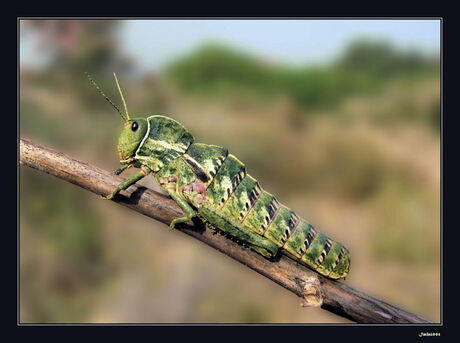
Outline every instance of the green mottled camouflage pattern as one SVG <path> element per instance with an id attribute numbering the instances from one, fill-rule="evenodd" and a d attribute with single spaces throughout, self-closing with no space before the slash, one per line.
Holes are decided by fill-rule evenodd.
<path id="1" fill-rule="evenodd" d="M 279 250 L 286 255 L 328 277 L 334 279 L 345 278 L 349 270 L 350 258 L 348 250 L 341 244 L 332 240 L 301 218 L 292 210 L 282 204 L 271 194 L 262 189 L 258 181 L 247 173 L 244 164 L 222 147 L 194 142 L 193 136 L 180 124 L 172 119 L 162 116 L 152 116 L 146 119 L 130 119 L 125 125 L 125 129 L 120 138 L 119 148 L 125 152 L 127 148 L 120 147 L 128 141 L 133 145 L 134 140 L 127 132 L 134 121 L 138 121 L 144 134 L 142 139 L 137 138 L 138 142 L 137 149 L 131 157 L 139 164 L 147 167 L 154 172 L 157 180 L 161 186 L 178 200 L 188 203 L 197 211 L 200 217 L 214 226 L 249 244 L 255 250 L 268 257 L 273 256 Z M 127 153 L 120 154 L 122 161 L 129 157 Z"/>
<path id="2" fill-rule="evenodd" d="M 189 132 L 185 130 L 181 124 L 169 118 L 162 116 L 152 116 L 147 119 L 147 133 L 143 138 L 136 152 L 136 158 L 140 160 L 155 172 L 159 170 L 184 153 L 193 141 L 193 137 Z"/>

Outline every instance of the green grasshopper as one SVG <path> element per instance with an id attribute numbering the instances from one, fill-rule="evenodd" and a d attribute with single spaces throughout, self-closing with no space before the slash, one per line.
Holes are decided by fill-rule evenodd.
<path id="1" fill-rule="evenodd" d="M 194 142 L 194 137 L 178 122 L 168 117 L 160 115 L 153 115 L 146 118 L 130 118 L 124 98 L 115 73 L 113 74 L 125 108 L 125 114 L 108 98 L 91 78 L 87 75 L 91 82 L 112 106 L 118 111 L 124 122 L 123 128 L 119 138 L 118 151 L 122 167 L 115 172 L 117 175 L 132 166 L 141 169 L 138 173 L 122 182 L 112 193 L 102 199 L 111 199 L 119 193 L 146 176 L 151 172 L 159 184 L 176 202 L 184 212 L 185 216 L 173 219 L 169 227 L 171 231 L 176 225 L 198 217 L 209 226 L 216 228 L 244 243 L 258 253 L 268 258 L 274 257 L 279 251 L 302 264 L 331 279 L 344 279 L 348 273 L 350 264 L 350 253 L 341 243 L 332 240 L 297 215 L 294 211 L 283 205 L 271 194 L 263 190 L 258 181 L 246 172 L 245 165 L 223 147 Z"/>

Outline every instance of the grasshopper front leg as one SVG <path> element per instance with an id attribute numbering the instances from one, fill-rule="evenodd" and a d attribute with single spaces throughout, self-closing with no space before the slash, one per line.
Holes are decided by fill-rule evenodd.
<path id="1" fill-rule="evenodd" d="M 150 173 L 150 169 L 146 166 L 142 166 L 140 172 L 129 178 L 128 178 L 119 184 L 117 188 L 111 194 L 107 196 L 101 196 L 102 199 L 107 200 L 112 200 L 116 194 L 117 194 L 121 191 L 126 189 L 130 186 L 134 184 L 141 179 Z"/>

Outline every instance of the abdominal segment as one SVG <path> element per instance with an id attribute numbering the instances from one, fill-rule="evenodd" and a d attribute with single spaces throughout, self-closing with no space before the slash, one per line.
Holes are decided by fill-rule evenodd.
<path id="1" fill-rule="evenodd" d="M 341 244 L 331 239 L 319 231 L 289 208 L 280 203 L 273 195 L 263 190 L 257 180 L 246 172 L 245 165 L 225 149 L 219 147 L 200 144 L 193 144 L 188 151 L 184 160 L 197 176 L 199 183 L 191 185 L 192 189 L 197 189 L 195 205 L 200 206 L 204 201 L 223 217 L 231 218 L 260 235 L 275 243 L 282 252 L 290 257 L 328 277 L 335 279 L 344 278 L 349 271 L 350 259 L 348 250 Z"/>

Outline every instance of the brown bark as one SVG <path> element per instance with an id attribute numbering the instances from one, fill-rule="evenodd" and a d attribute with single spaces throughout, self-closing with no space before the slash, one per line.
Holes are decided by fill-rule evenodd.
<path id="1" fill-rule="evenodd" d="M 303 299 L 305 306 L 320 306 L 324 309 L 359 323 L 430 323 L 429 321 L 414 314 L 410 313 L 349 287 L 342 282 L 330 280 L 299 264 L 288 257 L 282 256 L 274 260 L 269 260 L 256 253 L 205 227 L 199 222 L 190 223 L 178 226 L 178 230 L 192 236 L 261 274 L 292 292 Z M 32 142 L 26 139 L 20 139 L 20 163 L 52 175 L 77 185 L 97 194 L 102 195 L 110 194 L 113 190 L 124 179 L 111 173 L 51 149 Z M 168 225 L 173 219 L 183 215 L 181 210 L 172 199 L 154 191 L 139 186 L 133 185 L 116 197 L 114 201 Z"/>

